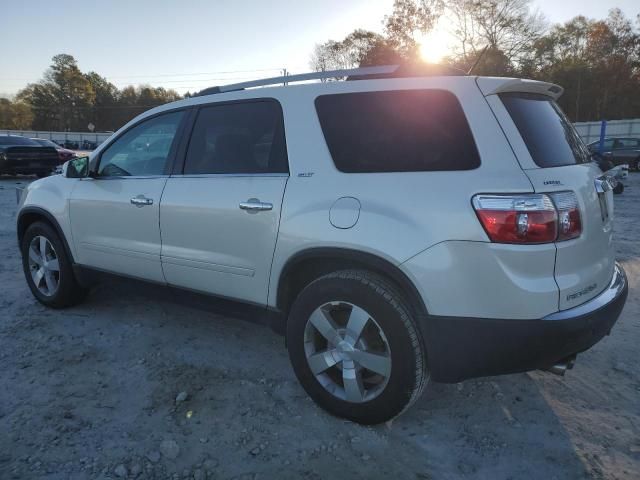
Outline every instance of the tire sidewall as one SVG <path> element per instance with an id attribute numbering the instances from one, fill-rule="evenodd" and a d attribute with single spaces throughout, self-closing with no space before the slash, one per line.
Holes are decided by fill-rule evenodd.
<path id="1" fill-rule="evenodd" d="M 420 348 L 416 351 L 404 322 L 411 321 L 407 310 L 397 298 L 388 292 L 392 296 L 385 295 L 376 290 L 375 284 L 366 284 L 356 279 L 335 277 L 328 279 L 322 278 L 313 282 L 299 295 L 291 309 L 287 326 L 287 344 L 291 361 L 298 379 L 314 401 L 333 414 L 368 424 L 379 423 L 390 419 L 402 412 L 411 401 L 413 393 L 418 386 L 420 379 L 417 354 L 424 350 Z M 379 325 L 387 339 L 391 355 L 391 373 L 384 391 L 372 400 L 362 403 L 347 402 L 333 396 L 320 384 L 309 368 L 304 349 L 304 332 L 308 318 L 315 309 L 330 301 L 341 301 L 351 303 L 365 309 Z"/>
<path id="2" fill-rule="evenodd" d="M 35 298 L 44 305 L 56 308 L 66 306 L 67 300 L 73 293 L 73 290 L 76 286 L 72 266 L 67 255 L 64 245 L 60 238 L 53 228 L 47 224 L 42 222 L 37 222 L 28 227 L 23 237 L 21 245 L 22 262 L 25 278 L 30 289 Z M 28 260 L 29 256 L 29 249 L 32 239 L 37 236 L 43 236 L 50 242 L 54 249 L 58 259 L 60 276 L 58 288 L 55 294 L 51 296 L 47 296 L 41 293 L 35 285 L 32 279 Z"/>

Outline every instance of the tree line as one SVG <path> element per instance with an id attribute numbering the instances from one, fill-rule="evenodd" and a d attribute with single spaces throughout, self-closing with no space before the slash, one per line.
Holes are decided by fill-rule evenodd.
<path id="1" fill-rule="evenodd" d="M 522 77 L 557 83 L 566 89 L 559 103 L 572 121 L 608 119 L 640 118 L 640 14 L 633 20 L 626 17 L 619 8 L 611 9 L 606 19 L 590 19 L 580 15 L 562 24 L 549 25 L 542 13 L 531 9 L 531 0 L 395 0 L 391 11 L 382 21 L 384 29 L 382 34 L 357 28 L 340 41 L 331 40 L 315 46 L 310 62 L 312 68 L 318 71 L 386 64 L 412 65 L 413 69 L 428 74 L 462 74 L 470 71 L 477 75 Z M 453 42 L 451 53 L 437 66 L 425 66 L 419 55 L 420 38 L 431 31 L 440 19 L 450 25 Z"/>
<path id="2" fill-rule="evenodd" d="M 462 74 L 468 72 L 479 75 L 525 77 L 559 84 L 566 89 L 559 102 L 571 120 L 576 121 L 607 119 L 640 118 L 640 14 L 632 21 L 618 9 L 612 9 L 606 18 L 598 20 L 577 16 L 562 24 L 549 25 L 541 13 L 531 8 L 531 0 L 395 0 L 391 10 L 382 20 L 382 34 L 357 28 L 341 40 L 331 40 L 315 46 L 310 59 L 311 68 L 318 71 L 398 63 L 411 73 L 432 74 Z M 52 64 L 41 81 L 29 85 L 19 92 L 13 101 L 0 98 L 0 128 L 69 131 L 87 131 L 88 124 L 93 124 L 96 131 L 113 131 L 146 109 L 182 98 L 175 90 L 145 86 L 130 86 L 120 89 L 95 72 L 82 73 L 72 55 L 60 54 L 53 57 Z M 420 57 L 420 38 L 432 31 L 441 19 L 450 25 L 452 38 L 451 54 L 436 66 L 425 64 Z"/>
<path id="3" fill-rule="evenodd" d="M 63 131 L 88 131 L 88 125 L 92 124 L 96 131 L 115 131 L 135 116 L 150 108 L 183 98 L 176 91 L 142 85 L 137 87 L 131 86 L 120 89 L 95 72 L 82 73 L 72 55 L 60 54 L 53 57 L 52 64 L 41 81 L 29 85 L 17 93 L 14 101 L 0 98 L 0 128 Z"/>

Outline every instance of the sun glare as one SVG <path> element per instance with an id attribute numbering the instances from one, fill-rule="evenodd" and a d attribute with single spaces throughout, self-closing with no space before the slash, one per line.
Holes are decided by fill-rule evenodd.
<path id="1" fill-rule="evenodd" d="M 420 56 L 425 62 L 435 64 L 440 63 L 443 59 L 445 57 L 451 53 L 450 47 L 451 45 L 451 35 L 446 29 L 442 22 L 439 22 L 434 29 L 422 37 L 419 41 L 419 48 Z"/>

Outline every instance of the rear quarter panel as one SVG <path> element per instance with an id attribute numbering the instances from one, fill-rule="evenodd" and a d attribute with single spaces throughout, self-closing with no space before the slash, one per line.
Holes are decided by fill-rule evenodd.
<path id="1" fill-rule="evenodd" d="M 275 305 L 280 274 L 288 259 L 297 253 L 315 247 L 343 247 L 371 253 L 398 265 L 434 245 L 449 240 L 489 242 L 471 205 L 471 198 L 475 193 L 532 192 L 532 186 L 518 164 L 490 109 L 471 78 L 451 77 L 425 79 L 398 79 L 391 81 L 364 81 L 328 84 L 322 90 L 322 94 L 378 90 L 433 88 L 448 90 L 457 96 L 471 127 L 482 162 L 478 169 L 466 171 L 394 173 L 342 173 L 335 168 L 323 135 L 314 105 L 317 91 L 291 89 L 281 100 L 283 107 L 291 176 L 286 189 L 282 210 L 280 228 L 270 280 L 269 305 Z M 333 227 L 329 220 L 329 211 L 334 202 L 341 197 L 356 197 L 361 205 L 359 219 L 352 228 L 341 229 Z"/>

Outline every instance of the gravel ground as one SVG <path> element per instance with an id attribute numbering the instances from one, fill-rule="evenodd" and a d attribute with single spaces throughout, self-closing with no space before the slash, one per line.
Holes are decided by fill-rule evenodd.
<path id="1" fill-rule="evenodd" d="M 611 336 L 578 358 L 576 366 L 564 379 L 540 372 L 474 380 L 454 385 L 432 384 L 412 409 L 388 426 L 364 427 L 329 416 L 313 404 L 295 380 L 282 339 L 267 328 L 188 307 L 154 293 L 154 287 L 113 280 L 99 285 L 82 306 L 62 311 L 47 310 L 33 299 L 23 278 L 15 236 L 15 186 L 28 180 L 2 177 L 0 187 L 0 479 L 204 478 L 403 478 L 426 479 L 471 478 L 543 478 L 548 479 L 605 478 L 640 478 L 640 345 L 640 174 L 631 174 L 625 193 L 616 197 L 618 258 L 627 270 L 631 288 L 627 305 Z"/>

